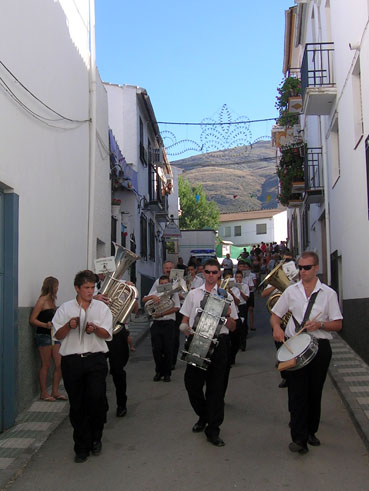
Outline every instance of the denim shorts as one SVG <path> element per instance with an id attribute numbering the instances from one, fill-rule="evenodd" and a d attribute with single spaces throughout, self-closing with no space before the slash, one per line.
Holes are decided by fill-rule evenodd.
<path id="1" fill-rule="evenodd" d="M 35 333 L 35 337 L 36 345 L 38 348 L 41 347 L 51 346 L 51 336 L 48 334 L 43 334 Z M 55 346 L 56 345 L 60 345 L 61 343 L 58 341 L 54 341 Z"/>

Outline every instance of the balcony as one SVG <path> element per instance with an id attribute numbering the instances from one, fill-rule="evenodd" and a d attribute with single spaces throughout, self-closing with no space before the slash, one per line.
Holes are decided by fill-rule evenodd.
<path id="1" fill-rule="evenodd" d="M 322 203 L 324 199 L 324 192 L 322 174 L 322 147 L 307 147 L 304 165 L 305 187 L 305 204 Z"/>
<path id="2" fill-rule="evenodd" d="M 306 43 L 301 68 L 301 88 L 303 100 L 303 113 L 306 115 L 329 115 L 331 111 L 335 101 L 337 93 L 334 75 L 334 43 Z"/>

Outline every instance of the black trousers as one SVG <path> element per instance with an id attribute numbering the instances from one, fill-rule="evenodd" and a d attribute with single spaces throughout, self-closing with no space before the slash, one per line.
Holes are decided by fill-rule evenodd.
<path id="1" fill-rule="evenodd" d="M 178 312 L 176 312 L 175 328 L 174 339 L 173 351 L 172 362 L 172 366 L 175 367 L 177 360 L 180 343 L 180 333 L 179 326 L 181 323 L 183 318 L 183 314 L 181 314 Z"/>
<path id="2" fill-rule="evenodd" d="M 175 331 L 175 320 L 165 320 L 163 321 L 154 321 L 151 327 L 151 339 L 153 355 L 155 363 L 155 372 L 161 376 L 170 376 L 173 358 L 173 351 Z"/>
<path id="3" fill-rule="evenodd" d="M 109 360 L 110 372 L 112 376 L 115 387 L 116 393 L 117 406 L 125 408 L 127 403 L 127 393 L 126 395 L 127 387 L 126 374 L 125 367 L 128 361 L 129 357 L 128 333 L 125 327 L 120 331 L 113 335 L 113 339 L 107 343 L 109 350 L 107 356 Z"/>
<path id="4" fill-rule="evenodd" d="M 236 329 L 233 331 L 229 333 L 230 349 L 230 361 L 229 359 L 230 365 L 231 365 L 235 364 L 235 359 L 238 352 L 241 346 L 241 338 L 242 326 L 242 322 L 240 318 L 238 318 L 236 322 Z"/>
<path id="5" fill-rule="evenodd" d="M 195 412 L 200 420 L 207 423 L 206 434 L 210 437 L 219 436 L 220 428 L 224 418 L 224 403 L 225 381 L 229 364 L 229 344 L 228 335 L 220 335 L 218 344 L 211 357 L 211 363 L 206 371 L 194 366 L 188 364 L 186 368 L 184 379 L 190 402 Z M 204 394 L 204 385 L 206 386 Z"/>
<path id="6" fill-rule="evenodd" d="M 289 408 L 291 415 L 291 436 L 293 441 L 305 444 L 309 434 L 315 434 L 318 430 L 320 421 L 322 392 L 332 354 L 331 347 L 328 340 L 319 340 L 319 347 L 318 352 L 312 361 L 304 367 L 295 371 L 285 371 L 288 387 Z"/>
<path id="7" fill-rule="evenodd" d="M 62 356 L 61 362 L 61 366 L 64 383 L 69 399 L 70 407 L 70 421 L 73 427 L 74 449 L 77 454 L 88 454 L 92 446 L 92 442 L 101 440 L 107 412 L 108 408 L 106 394 L 107 361 L 104 353 L 95 353 L 85 357 L 74 355 Z"/>
<path id="8" fill-rule="evenodd" d="M 247 318 L 248 312 L 248 308 L 247 303 L 246 303 L 239 306 L 239 318 L 242 318 L 240 329 L 240 348 L 242 349 L 246 349 L 248 330 Z"/>

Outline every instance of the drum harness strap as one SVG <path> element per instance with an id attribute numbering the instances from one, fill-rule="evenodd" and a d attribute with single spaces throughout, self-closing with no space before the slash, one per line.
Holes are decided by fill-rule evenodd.
<path id="1" fill-rule="evenodd" d="M 295 324 L 295 332 L 299 331 L 304 325 L 308 319 L 310 315 L 313 305 L 320 290 L 317 290 L 319 291 L 313 293 L 310 297 L 309 302 L 306 309 L 301 325 L 298 322 L 292 314 L 292 317 Z"/>

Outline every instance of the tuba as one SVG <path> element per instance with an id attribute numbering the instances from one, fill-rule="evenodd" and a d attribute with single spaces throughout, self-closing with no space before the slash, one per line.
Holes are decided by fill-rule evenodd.
<path id="1" fill-rule="evenodd" d="M 260 287 L 263 283 L 270 284 L 276 288 L 279 292 L 272 293 L 269 297 L 266 305 L 269 313 L 272 313 L 272 309 L 279 299 L 285 289 L 290 285 L 290 281 L 287 276 L 282 267 L 285 261 L 281 261 L 264 279 L 259 285 Z M 291 316 L 291 312 L 287 312 L 282 318 L 281 327 L 284 329 L 287 325 L 288 321 Z"/>
<path id="2" fill-rule="evenodd" d="M 118 333 L 124 326 L 124 324 L 132 310 L 135 303 L 138 297 L 138 291 L 134 286 L 123 283 L 120 279 L 124 273 L 139 257 L 135 254 L 122 246 L 115 244 L 116 249 L 115 260 L 115 264 L 116 268 L 114 273 L 106 276 L 100 289 L 100 293 L 107 296 L 110 299 L 109 306 L 113 316 L 113 335 Z"/>
<path id="3" fill-rule="evenodd" d="M 158 294 L 160 301 L 159 303 L 156 303 L 152 300 L 148 300 L 145 304 L 144 309 L 148 316 L 152 316 L 156 314 L 160 314 L 169 310 L 174 307 L 174 302 L 171 297 L 175 293 L 187 292 L 187 288 L 184 280 L 182 279 L 176 281 L 171 289 Z"/>

